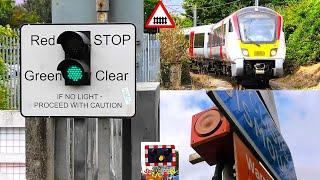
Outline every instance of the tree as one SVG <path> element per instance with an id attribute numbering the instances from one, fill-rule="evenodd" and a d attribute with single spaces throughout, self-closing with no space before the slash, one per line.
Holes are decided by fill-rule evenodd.
<path id="1" fill-rule="evenodd" d="M 8 0 L 0 0 L 0 25 L 5 26 L 5 25 L 9 25 L 14 28 L 17 28 L 21 26 L 22 24 L 27 23 L 35 23 L 40 21 L 40 17 L 33 11 L 28 12 L 23 6 L 19 5 L 15 6 L 14 3 L 14 1 Z"/>
<path id="2" fill-rule="evenodd" d="M 40 17 L 33 11 L 29 12 L 22 6 L 15 6 L 9 23 L 11 27 L 19 27 L 23 24 L 28 23 L 35 23 L 40 22 Z"/>
<path id="3" fill-rule="evenodd" d="M 187 17 L 182 15 L 178 16 L 173 15 L 172 17 L 176 25 L 178 25 L 183 28 L 191 27 L 193 26 L 193 22 L 192 22 L 191 18 Z"/>
<path id="4" fill-rule="evenodd" d="M 146 24 L 146 22 L 151 14 L 153 10 L 158 2 L 158 0 L 145 0 L 144 3 L 144 24 Z M 145 31 L 144 29 L 145 33 L 156 33 L 157 31 L 157 29 L 145 29 Z"/>
<path id="5" fill-rule="evenodd" d="M 28 12 L 37 14 L 39 17 L 39 22 L 44 23 L 50 23 L 52 22 L 51 9 L 51 0 L 25 0 L 23 6 Z"/>
<path id="6" fill-rule="evenodd" d="M 12 16 L 14 6 L 14 2 L 10 0 L 0 0 L 0 25 L 5 25 L 9 24 L 11 16 Z"/>
<path id="7" fill-rule="evenodd" d="M 284 30 L 286 37 L 286 42 L 287 50 L 286 57 L 287 65 L 292 66 L 304 65 L 305 64 L 317 62 L 317 58 L 320 58 L 320 16 L 319 12 L 320 6 L 320 0 L 311 1 L 307 0 L 302 0 L 297 3 L 292 3 L 286 8 L 282 8 L 281 13 L 284 18 Z"/>

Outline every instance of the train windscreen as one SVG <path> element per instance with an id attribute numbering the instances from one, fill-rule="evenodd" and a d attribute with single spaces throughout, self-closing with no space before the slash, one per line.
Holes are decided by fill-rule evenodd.
<path id="1" fill-rule="evenodd" d="M 241 39 L 244 43 L 271 43 L 275 41 L 276 35 L 276 16 L 271 14 L 263 13 L 259 12 L 261 13 L 248 13 L 238 16 L 239 27 L 240 31 Z"/>

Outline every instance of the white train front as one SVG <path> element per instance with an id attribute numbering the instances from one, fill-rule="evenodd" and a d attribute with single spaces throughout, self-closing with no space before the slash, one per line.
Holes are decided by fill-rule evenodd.
<path id="1" fill-rule="evenodd" d="M 282 29 L 283 25 L 283 19 L 281 15 L 274 11 L 268 8 L 255 6 L 241 9 L 235 12 L 226 18 L 215 24 L 195 27 L 184 29 L 184 33 L 189 42 L 189 46 L 188 51 L 189 55 L 193 60 L 193 64 L 198 70 L 230 75 L 238 80 L 244 80 L 250 78 L 258 79 L 267 84 L 270 78 L 278 77 L 283 75 L 283 66 L 286 51 L 284 34 Z"/>

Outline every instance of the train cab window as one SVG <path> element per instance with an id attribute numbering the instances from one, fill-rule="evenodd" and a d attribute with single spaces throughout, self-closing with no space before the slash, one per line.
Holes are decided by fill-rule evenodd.
<path id="1" fill-rule="evenodd" d="M 233 32 L 233 28 L 232 23 L 230 18 L 229 20 L 229 32 Z"/>
<path id="2" fill-rule="evenodd" d="M 194 48 L 203 48 L 204 46 L 204 33 L 197 33 L 196 35 L 195 33 Z"/>

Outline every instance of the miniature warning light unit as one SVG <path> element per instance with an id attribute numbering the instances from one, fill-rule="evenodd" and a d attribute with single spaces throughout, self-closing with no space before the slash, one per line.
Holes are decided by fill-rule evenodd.
<path id="1" fill-rule="evenodd" d="M 146 145 L 145 148 L 145 160 L 146 166 L 162 166 L 166 167 L 167 166 L 176 166 L 176 159 L 175 146 L 173 145 Z"/>
<path id="2" fill-rule="evenodd" d="M 90 31 L 79 32 L 73 31 L 66 31 L 58 36 L 57 43 L 61 45 L 65 53 L 65 59 L 58 64 L 57 70 L 61 71 L 62 75 L 65 80 L 65 85 L 90 85 L 90 59 L 91 61 L 90 52 Z"/>

